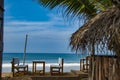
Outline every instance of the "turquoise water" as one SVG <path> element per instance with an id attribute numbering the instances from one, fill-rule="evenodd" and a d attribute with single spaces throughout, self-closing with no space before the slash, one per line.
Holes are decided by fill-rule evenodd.
<path id="1" fill-rule="evenodd" d="M 32 60 L 41 60 L 41 59 L 46 61 L 48 63 L 52 63 L 56 62 L 59 57 L 63 58 L 66 63 L 80 62 L 79 61 L 79 59 L 83 57 L 85 57 L 85 55 L 81 54 L 76 54 L 62 53 L 26 53 L 26 61 L 27 63 L 31 63 Z M 9 63 L 11 61 L 13 57 L 18 57 L 21 61 L 22 63 L 23 57 L 23 53 L 3 53 L 3 63 Z"/>
<path id="2" fill-rule="evenodd" d="M 32 68 L 32 61 L 35 60 L 45 60 L 46 64 L 46 71 L 49 71 L 49 66 L 52 64 L 57 64 L 59 56 L 60 57 L 64 59 L 64 64 L 66 65 L 64 65 L 66 73 L 67 72 L 71 70 L 69 69 L 79 69 L 80 67 L 79 66 L 80 58 L 82 58 L 86 56 L 85 54 L 78 54 L 64 53 L 26 53 L 26 62 L 25 60 L 26 64 L 30 65 L 29 66 L 29 70 L 33 69 Z M 21 63 L 23 62 L 23 53 L 3 53 L 3 66 L 2 64 L 3 68 L 3 72 L 10 72 L 11 70 L 11 63 L 10 63 L 12 60 L 12 58 L 17 57 L 19 58 Z"/>

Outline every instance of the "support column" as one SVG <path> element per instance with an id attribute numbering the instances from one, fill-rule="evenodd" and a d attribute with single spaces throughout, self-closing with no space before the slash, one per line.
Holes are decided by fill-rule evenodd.
<path id="1" fill-rule="evenodd" d="M 4 0 L 0 0 L 0 80 L 1 80 L 2 76 L 2 60 L 3 48 L 3 26 L 4 14 Z"/>

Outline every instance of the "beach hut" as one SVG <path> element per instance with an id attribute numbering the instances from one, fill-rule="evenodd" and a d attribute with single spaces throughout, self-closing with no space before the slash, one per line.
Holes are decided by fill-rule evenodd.
<path id="1" fill-rule="evenodd" d="M 105 11 L 100 13 L 96 16 L 90 20 L 76 31 L 76 32 L 72 34 L 70 44 L 72 48 L 72 50 L 81 51 L 83 51 L 89 54 L 90 54 L 91 58 L 90 66 L 89 71 L 89 80 L 120 80 L 120 48 L 119 50 L 120 46 L 120 8 L 114 7 L 111 8 Z"/>

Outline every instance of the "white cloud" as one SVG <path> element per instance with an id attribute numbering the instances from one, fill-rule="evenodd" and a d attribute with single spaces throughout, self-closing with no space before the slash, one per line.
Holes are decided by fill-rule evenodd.
<path id="1" fill-rule="evenodd" d="M 70 49 L 68 49 L 69 43 L 69 39 L 71 35 L 78 27 L 78 25 L 76 24 L 70 25 L 66 23 L 65 23 L 63 19 L 53 15 L 51 15 L 51 19 L 48 21 L 40 21 L 34 22 L 36 21 L 31 22 L 33 21 L 29 21 L 11 20 L 7 21 L 6 20 L 4 29 L 5 35 L 4 39 L 5 41 L 5 50 L 3 51 L 8 52 L 22 52 L 23 50 L 24 44 L 25 34 L 28 34 L 29 36 L 29 41 L 28 52 L 70 52 Z"/>
<path id="2" fill-rule="evenodd" d="M 47 34 L 51 33 L 49 34 L 61 33 L 59 34 L 66 33 L 73 33 L 73 31 L 75 31 L 77 27 L 75 26 L 77 25 L 69 25 L 64 22 L 65 21 L 61 19 L 63 18 L 58 18 L 57 16 L 53 16 L 52 14 L 50 21 L 43 21 L 45 22 L 38 21 L 40 22 L 36 21 L 38 22 L 32 21 L 34 22 L 30 21 L 25 21 L 11 20 L 5 22 L 5 33 L 13 33 L 26 32 L 34 34 L 38 35 L 36 34 L 41 33 L 46 33 L 44 34 L 48 33 Z"/>
<path id="3" fill-rule="evenodd" d="M 32 4 L 33 6 L 30 11 L 25 7 L 23 6 L 25 10 L 27 10 L 29 11 L 23 12 L 24 10 L 19 7 L 19 5 L 16 6 L 16 2 L 13 1 L 12 3 L 8 2 L 8 0 L 5 0 L 5 11 L 4 34 L 4 52 L 23 52 L 24 48 L 25 35 L 28 34 L 28 41 L 27 52 L 47 52 L 51 53 L 62 52 L 71 52 L 69 48 L 68 50 L 69 43 L 69 39 L 72 33 L 76 31 L 77 30 L 79 26 L 78 27 L 78 23 L 76 20 L 74 23 L 70 23 L 62 17 L 58 15 L 53 13 L 49 13 L 49 11 L 46 11 L 44 12 L 42 7 L 39 7 L 33 4 Z M 32 19 L 33 16 L 35 18 L 33 15 L 42 15 L 40 14 L 44 14 L 45 18 L 47 18 L 49 17 L 49 19 L 47 19 L 47 21 L 30 21 L 27 19 Z M 30 14 L 32 14 L 31 18 L 25 19 L 27 18 L 26 16 L 27 12 Z M 18 14 L 20 10 L 24 13 L 19 16 L 18 15 L 20 14 Z M 36 9 L 34 13 L 32 12 L 31 11 L 34 9 Z M 38 19 L 33 19 L 36 20 L 40 20 Z M 29 2 L 27 2 L 28 4 L 29 6 Z M 14 11 L 17 10 L 19 10 L 18 11 Z M 18 7 L 19 9 L 17 9 Z M 41 11 L 38 11 L 39 10 Z M 25 17 L 22 17 L 23 16 Z M 23 20 L 20 20 L 21 19 Z"/>

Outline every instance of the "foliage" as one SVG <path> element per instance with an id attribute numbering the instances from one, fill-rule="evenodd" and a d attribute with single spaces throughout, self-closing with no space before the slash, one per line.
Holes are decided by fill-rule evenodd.
<path id="1" fill-rule="evenodd" d="M 105 10 L 111 6 L 112 6 L 112 1 L 110 0 L 37 0 L 40 4 L 47 8 L 51 9 L 58 8 L 56 9 L 61 11 L 59 12 L 64 12 L 61 14 L 65 14 L 62 16 L 69 18 L 67 17 L 74 18 L 85 18 L 83 19 L 87 20 L 93 17 L 99 13 L 100 12 Z"/>

